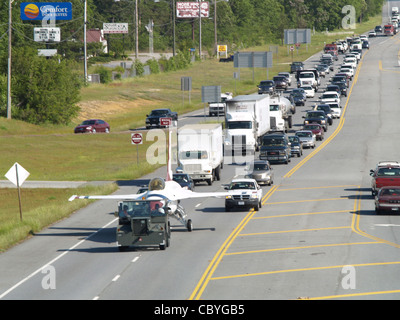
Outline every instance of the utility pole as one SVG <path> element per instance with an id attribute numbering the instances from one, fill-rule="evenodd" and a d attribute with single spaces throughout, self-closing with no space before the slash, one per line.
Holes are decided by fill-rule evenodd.
<path id="1" fill-rule="evenodd" d="M 199 6 L 199 53 L 200 59 L 201 61 L 202 53 L 202 37 L 201 20 L 201 0 L 198 0 Z"/>
<path id="2" fill-rule="evenodd" d="M 7 86 L 7 119 L 11 119 L 11 60 L 12 52 L 11 48 L 12 44 L 11 38 L 12 34 L 12 0 L 9 0 L 9 16 L 8 43 L 8 65 Z"/>
<path id="3" fill-rule="evenodd" d="M 138 59 L 138 50 L 139 52 L 138 45 L 138 0 L 135 0 L 135 58 Z"/>
<path id="4" fill-rule="evenodd" d="M 87 0 L 85 0 L 84 3 L 84 83 L 86 86 L 88 77 L 87 72 L 87 29 L 86 31 L 87 25 Z"/>

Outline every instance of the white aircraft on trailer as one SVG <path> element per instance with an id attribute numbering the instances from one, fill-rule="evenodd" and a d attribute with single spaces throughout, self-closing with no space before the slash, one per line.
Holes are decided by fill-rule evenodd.
<path id="1" fill-rule="evenodd" d="M 139 194 L 117 195 L 94 195 L 80 196 L 74 195 L 69 198 L 69 202 L 78 199 L 105 200 L 163 200 L 167 202 L 168 214 L 182 223 L 189 231 L 193 231 L 193 225 L 191 219 L 187 219 L 187 215 L 183 207 L 179 204 L 180 200 L 207 197 L 212 197 L 223 198 L 230 194 L 226 192 L 194 192 L 190 190 L 184 189 L 176 182 L 172 180 L 172 172 L 170 158 L 171 160 L 171 147 L 169 143 L 168 144 L 167 178 L 165 179 L 157 177 L 152 179 L 149 183 L 148 191 Z"/>

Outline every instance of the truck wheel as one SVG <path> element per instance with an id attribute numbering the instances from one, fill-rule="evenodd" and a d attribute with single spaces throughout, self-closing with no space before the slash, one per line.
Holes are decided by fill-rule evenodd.
<path id="1" fill-rule="evenodd" d="M 216 169 L 215 174 L 216 180 L 219 181 L 220 181 L 221 175 L 221 169 L 219 165 Z"/>
<path id="2" fill-rule="evenodd" d="M 257 202 L 257 204 L 254 208 L 255 211 L 259 211 L 259 205 Z"/>
<path id="3" fill-rule="evenodd" d="M 208 179 L 207 182 L 208 185 L 212 185 L 212 179 Z"/>

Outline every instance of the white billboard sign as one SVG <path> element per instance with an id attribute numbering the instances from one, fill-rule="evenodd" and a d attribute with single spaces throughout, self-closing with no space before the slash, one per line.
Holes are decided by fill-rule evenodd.
<path id="1" fill-rule="evenodd" d="M 199 16 L 199 2 L 177 2 L 176 5 L 177 14 L 177 18 L 198 18 Z M 203 18 L 208 18 L 209 16 L 209 2 L 201 2 L 201 8 L 200 6 L 201 16 Z"/>
<path id="2" fill-rule="evenodd" d="M 60 28 L 56 27 L 38 27 L 34 28 L 34 41 L 39 42 L 49 42 L 51 41 L 56 42 L 60 42 Z"/>
<path id="3" fill-rule="evenodd" d="M 104 34 L 123 33 L 128 33 L 128 23 L 103 23 L 103 30 Z"/>

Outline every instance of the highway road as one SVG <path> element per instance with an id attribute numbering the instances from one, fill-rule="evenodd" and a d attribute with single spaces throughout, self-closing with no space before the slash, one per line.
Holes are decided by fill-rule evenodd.
<path id="1" fill-rule="evenodd" d="M 234 300 L 263 299 L 400 299 L 400 217 L 396 215 L 376 215 L 370 189 L 369 171 L 379 160 L 400 160 L 397 138 L 400 132 L 397 104 L 400 98 L 399 65 L 400 36 L 371 38 L 371 47 L 363 56 L 351 85 L 349 98 L 342 103 L 344 116 L 334 122 L 316 149 L 306 150 L 302 158 L 292 158 L 291 164 L 274 164 L 275 182 L 272 187 L 264 187 L 263 207 L 257 212 L 251 210 L 224 212 L 224 199 L 201 199 L 181 201 L 194 223 L 194 232 L 189 232 L 173 220 L 171 246 L 164 251 L 158 249 L 118 251 L 115 242 L 115 220 L 116 201 L 96 201 L 68 218 L 42 231 L 21 244 L 0 255 L 0 299 L 84 299 L 201 300 L 219 299 Z M 211 186 L 204 184 L 196 186 L 196 191 L 220 191 L 233 177 L 241 174 L 244 164 L 226 164 L 222 172 L 222 178 Z M 121 186 L 118 194 L 135 193 L 138 186 L 157 176 L 165 177 L 165 167 L 149 175 Z M 306 106 L 297 108 L 291 133 L 301 127 L 303 114 L 317 101 L 318 92 L 315 99 L 309 99 Z M 202 121 L 203 109 L 180 118 L 179 125 Z M 307 66 L 314 66 L 319 58 L 319 54 L 308 59 Z"/>

